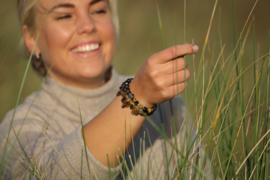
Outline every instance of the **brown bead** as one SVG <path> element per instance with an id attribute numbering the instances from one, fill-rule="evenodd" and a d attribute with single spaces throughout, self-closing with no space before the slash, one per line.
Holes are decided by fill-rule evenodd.
<path id="1" fill-rule="evenodd" d="M 130 102 L 128 101 L 126 101 L 122 103 L 122 108 L 129 107 L 130 106 Z"/>
<path id="2" fill-rule="evenodd" d="M 126 101 L 126 97 L 124 97 L 121 99 L 121 103 L 122 101 L 123 103 Z"/>
<path id="3" fill-rule="evenodd" d="M 134 115 L 139 115 L 140 112 L 138 110 L 134 112 Z"/>
<path id="4" fill-rule="evenodd" d="M 131 114 L 135 115 L 139 115 L 139 109 L 135 106 L 134 106 L 131 112 Z"/>
<path id="5" fill-rule="evenodd" d="M 119 90 L 116 95 L 116 96 L 120 96 L 121 94 Z"/>

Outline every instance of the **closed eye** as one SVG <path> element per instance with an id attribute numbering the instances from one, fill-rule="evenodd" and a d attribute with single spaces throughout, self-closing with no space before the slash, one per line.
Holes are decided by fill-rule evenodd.
<path id="1" fill-rule="evenodd" d="M 107 13 L 106 10 L 98 10 L 100 11 L 96 11 L 92 14 L 106 14 Z"/>
<path id="2" fill-rule="evenodd" d="M 61 16 L 56 19 L 59 20 L 71 18 L 71 15 L 63 15 L 65 16 Z"/>

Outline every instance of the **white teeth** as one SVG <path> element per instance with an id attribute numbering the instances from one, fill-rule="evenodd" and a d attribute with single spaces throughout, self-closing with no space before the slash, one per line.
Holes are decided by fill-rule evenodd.
<path id="1" fill-rule="evenodd" d="M 80 46 L 75 49 L 71 50 L 74 52 L 90 52 L 99 48 L 99 44 L 92 44 L 90 45 L 86 45 Z"/>

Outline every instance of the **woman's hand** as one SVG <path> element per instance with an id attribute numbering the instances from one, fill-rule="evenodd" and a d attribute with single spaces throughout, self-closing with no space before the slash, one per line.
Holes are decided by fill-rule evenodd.
<path id="1" fill-rule="evenodd" d="M 154 104 L 158 104 L 170 99 L 177 95 L 181 93 L 185 90 L 185 77 L 187 81 L 190 77 L 190 72 L 186 69 L 185 71 L 185 65 L 187 68 L 187 63 L 185 62 L 183 57 L 186 55 L 196 53 L 199 49 L 197 45 L 186 44 L 174 46 L 153 55 L 145 62 L 135 76 L 133 80 L 130 85 L 131 91 L 135 96 L 138 101 L 144 106 L 148 107 L 152 107 Z"/>

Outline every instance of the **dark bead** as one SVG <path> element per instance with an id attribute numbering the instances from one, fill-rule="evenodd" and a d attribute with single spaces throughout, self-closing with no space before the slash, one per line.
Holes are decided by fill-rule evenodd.
<path id="1" fill-rule="evenodd" d="M 121 94 L 121 92 L 119 90 L 116 96 L 120 96 Z"/>
<path id="2" fill-rule="evenodd" d="M 132 108 L 134 107 L 131 103 L 130 108 L 130 109 L 134 109 Z"/>
<path id="3" fill-rule="evenodd" d="M 147 114 L 148 113 L 148 109 L 145 107 L 143 107 L 143 112 Z"/>
<path id="4" fill-rule="evenodd" d="M 123 97 L 121 100 L 121 102 L 124 102 L 126 99 L 126 97 Z"/>
<path id="5" fill-rule="evenodd" d="M 134 94 L 131 93 L 127 96 L 131 99 L 133 99 L 134 98 Z"/>
<path id="6" fill-rule="evenodd" d="M 129 83 L 125 81 L 126 82 L 122 82 L 124 83 L 121 85 L 122 88 L 128 85 L 129 85 Z"/>
<path id="7" fill-rule="evenodd" d="M 129 87 L 125 87 L 126 92 L 127 91 L 130 91 L 130 88 Z"/>
<path id="8" fill-rule="evenodd" d="M 139 102 L 138 101 L 134 101 L 134 105 L 137 106 L 139 105 Z"/>
<path id="9" fill-rule="evenodd" d="M 130 83 L 131 81 L 131 79 L 127 79 L 127 82 Z"/>

